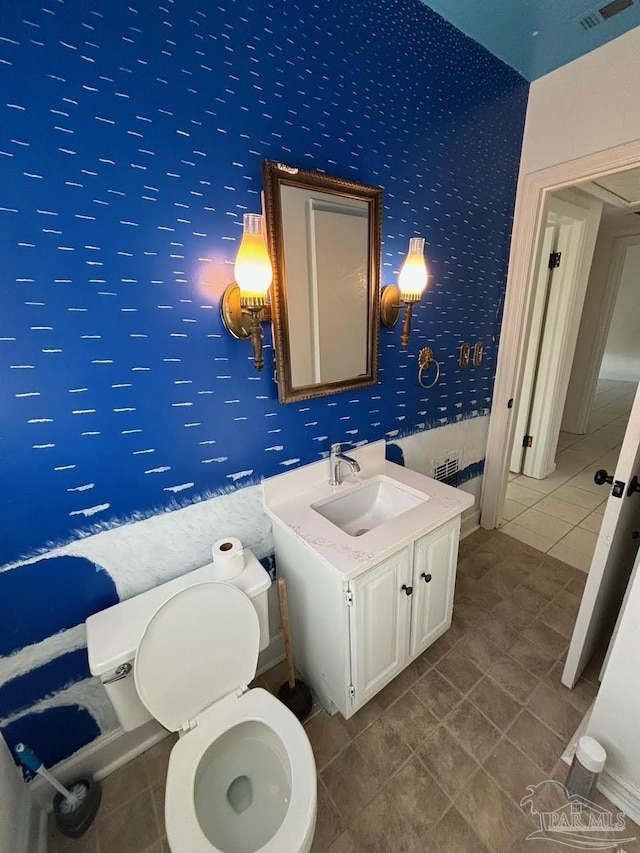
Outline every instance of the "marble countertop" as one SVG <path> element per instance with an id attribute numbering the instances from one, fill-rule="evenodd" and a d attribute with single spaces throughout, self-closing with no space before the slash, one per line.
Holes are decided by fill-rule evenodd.
<path id="1" fill-rule="evenodd" d="M 328 459 L 265 480 L 263 484 L 265 511 L 274 524 L 289 531 L 311 551 L 342 576 L 345 581 L 351 579 L 411 542 L 443 525 L 474 504 L 472 495 L 385 460 L 385 441 L 379 441 L 348 452 L 361 465 L 361 472 L 353 476 L 343 465 L 344 481 L 340 486 L 329 486 L 329 463 Z M 346 495 L 358 488 L 370 478 L 382 476 L 427 498 L 425 502 L 357 537 L 348 534 L 313 509 L 312 505 L 331 497 Z"/>

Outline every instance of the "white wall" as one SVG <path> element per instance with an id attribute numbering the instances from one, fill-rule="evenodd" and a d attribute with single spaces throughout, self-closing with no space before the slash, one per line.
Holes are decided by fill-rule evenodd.
<path id="1" fill-rule="evenodd" d="M 636 382 L 640 379 L 640 246 L 631 246 L 627 250 L 623 269 L 600 372 L 601 378 Z"/>
<path id="2" fill-rule="evenodd" d="M 16 853 L 24 849 L 24 842 L 28 812 L 28 791 L 12 758 L 4 739 L 0 736 L 0 852 L 5 853 Z"/>
<path id="3" fill-rule="evenodd" d="M 521 166 L 521 175 L 526 174 L 629 142 L 640 139 L 640 28 L 636 28 L 607 44 L 533 82 L 531 86 L 525 128 Z"/>
<path id="4" fill-rule="evenodd" d="M 617 245 L 620 238 L 640 236 L 640 219 L 624 213 L 618 213 L 603 217 L 594 254 L 581 321 L 564 411 L 562 429 L 574 433 L 586 433 L 608 330 L 604 327 L 611 315 L 612 304 L 615 300 L 616 271 L 613 265 Z M 639 309 L 634 305 L 634 315 L 638 326 Z"/>
<path id="5" fill-rule="evenodd" d="M 635 820 L 639 820 L 640 800 L 640 682 L 637 669 L 637 653 L 640 646 L 640 590 L 639 553 L 630 585 L 627 599 L 601 685 L 587 727 L 587 733 L 600 741 L 607 751 L 606 771 L 614 776 L 614 781 L 621 782 L 627 796 L 636 806 L 636 813 L 631 815 Z"/>

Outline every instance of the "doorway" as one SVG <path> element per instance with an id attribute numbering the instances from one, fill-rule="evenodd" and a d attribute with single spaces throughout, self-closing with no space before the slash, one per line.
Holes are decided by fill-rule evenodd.
<path id="1" fill-rule="evenodd" d="M 507 534 L 586 572 L 590 567 L 608 495 L 606 478 L 599 486 L 594 481 L 595 471 L 604 470 L 607 478 L 615 468 L 640 374 L 640 215 L 640 169 L 635 169 L 579 184 L 547 195 L 534 272 L 529 341 L 524 351 L 522 386 L 514 413 L 515 428 L 508 464 L 508 481 L 498 511 L 497 525 Z"/>

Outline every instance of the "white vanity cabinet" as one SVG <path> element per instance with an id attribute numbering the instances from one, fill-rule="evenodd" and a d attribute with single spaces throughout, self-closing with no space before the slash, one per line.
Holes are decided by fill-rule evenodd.
<path id="1" fill-rule="evenodd" d="M 448 629 L 451 623 L 460 522 L 460 516 L 456 517 L 346 581 L 328 565 L 314 556 L 302 543 L 293 541 L 278 525 L 274 527 L 278 571 L 287 581 L 296 664 L 329 712 L 339 711 L 348 719 Z"/>

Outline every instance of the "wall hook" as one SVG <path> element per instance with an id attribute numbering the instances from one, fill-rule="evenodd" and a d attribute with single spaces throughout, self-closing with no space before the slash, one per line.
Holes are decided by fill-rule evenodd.
<path id="1" fill-rule="evenodd" d="M 440 376 L 440 367 L 439 363 L 435 358 L 432 348 L 426 347 L 419 351 L 418 358 L 419 369 L 418 376 L 418 381 L 421 386 L 422 387 L 427 390 L 433 387 L 438 383 Z M 423 372 L 428 369 L 433 365 L 435 365 L 436 369 L 435 377 L 432 383 L 428 385 L 425 384 L 423 380 Z"/>

